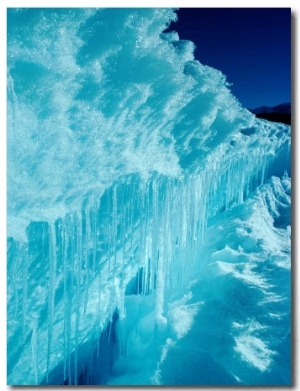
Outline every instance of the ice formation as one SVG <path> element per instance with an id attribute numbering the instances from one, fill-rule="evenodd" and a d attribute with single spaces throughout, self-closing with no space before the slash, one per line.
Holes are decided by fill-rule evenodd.
<path id="1" fill-rule="evenodd" d="M 163 32 L 177 14 L 170 9 L 8 9 L 8 385 L 60 384 L 187 385 L 210 384 L 290 384 L 290 127 L 257 119 L 233 97 L 222 73 L 195 60 L 193 43 L 180 40 L 176 32 Z"/>

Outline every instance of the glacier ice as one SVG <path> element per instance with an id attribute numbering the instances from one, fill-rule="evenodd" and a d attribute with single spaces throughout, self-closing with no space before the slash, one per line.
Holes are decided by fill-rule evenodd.
<path id="1" fill-rule="evenodd" d="M 180 40 L 176 32 L 163 32 L 177 14 L 171 9 L 25 9 L 8 9 L 8 238 L 7 242 L 8 314 L 8 385 L 64 384 L 109 384 L 138 385 L 165 384 L 282 385 L 291 383 L 290 342 L 290 127 L 258 119 L 240 105 L 227 86 L 226 78 L 222 73 L 195 60 L 193 43 Z"/>

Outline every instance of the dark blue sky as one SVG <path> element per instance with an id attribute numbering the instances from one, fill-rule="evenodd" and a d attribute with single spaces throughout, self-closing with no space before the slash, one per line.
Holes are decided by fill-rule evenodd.
<path id="1" fill-rule="evenodd" d="M 274 105 L 291 101 L 291 19 L 291 12 L 289 8 L 182 8 L 177 11 L 179 21 L 171 24 L 170 30 L 175 30 L 179 33 L 180 39 L 188 39 L 196 43 L 195 57 L 203 64 L 209 65 L 222 71 L 227 77 L 228 82 L 233 83 L 231 90 L 243 105 L 248 108 L 253 108 L 263 105 Z"/>

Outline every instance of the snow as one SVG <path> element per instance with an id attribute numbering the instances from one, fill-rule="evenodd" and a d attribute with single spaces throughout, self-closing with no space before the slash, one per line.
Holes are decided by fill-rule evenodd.
<path id="1" fill-rule="evenodd" d="M 176 33 L 163 34 L 163 30 L 175 17 L 174 10 L 168 9 L 9 9 L 8 14 L 8 362 L 8 385 L 65 384 L 164 385 L 243 384 L 286 385 L 291 383 L 290 362 L 290 202 L 290 127 L 257 119 L 233 97 L 221 72 L 200 63 L 193 57 L 194 44 L 180 40 Z"/>

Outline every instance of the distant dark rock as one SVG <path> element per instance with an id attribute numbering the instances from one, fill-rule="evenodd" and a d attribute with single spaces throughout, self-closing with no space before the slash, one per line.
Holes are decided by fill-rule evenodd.
<path id="1" fill-rule="evenodd" d="M 291 125 L 291 104 L 289 103 L 284 103 L 279 105 L 271 107 L 269 106 L 263 106 L 253 109 L 249 109 L 249 111 L 256 115 L 257 118 L 260 118 L 268 120 L 274 122 L 278 122 L 286 124 Z"/>

